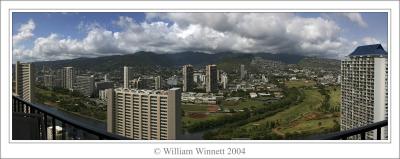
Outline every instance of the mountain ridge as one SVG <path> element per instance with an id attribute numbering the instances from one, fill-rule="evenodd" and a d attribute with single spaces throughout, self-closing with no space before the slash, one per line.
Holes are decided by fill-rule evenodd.
<path id="1" fill-rule="evenodd" d="M 224 52 L 211 54 L 207 53 L 190 51 L 175 53 L 160 54 L 153 52 L 140 51 L 133 54 L 119 55 L 104 56 L 92 58 L 86 57 L 66 60 L 46 61 L 33 62 L 36 68 L 40 68 L 44 66 L 59 68 L 67 66 L 76 67 L 80 69 L 95 71 L 110 71 L 124 66 L 139 67 L 179 67 L 186 64 L 191 64 L 196 67 L 200 67 L 209 64 L 231 63 L 230 62 L 243 64 L 247 63 L 250 58 L 259 57 L 265 59 L 282 62 L 286 64 L 299 64 L 301 61 L 310 57 L 300 55 L 281 53 L 282 54 L 262 53 L 240 53 Z"/>

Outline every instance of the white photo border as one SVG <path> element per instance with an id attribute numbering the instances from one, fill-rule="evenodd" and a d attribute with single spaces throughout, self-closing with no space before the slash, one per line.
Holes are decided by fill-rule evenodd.
<path id="1" fill-rule="evenodd" d="M 393 44 L 399 44 L 399 37 L 390 35 L 398 35 L 398 30 L 392 28 L 398 28 L 399 24 L 399 8 L 394 5 L 392 1 L 378 2 L 372 1 L 366 2 L 348 2 L 338 1 L 339 5 L 328 5 L 334 1 L 326 2 L 317 1 L 320 5 L 306 7 L 293 4 L 289 6 L 283 2 L 270 2 L 252 1 L 240 2 L 236 1 L 232 2 L 222 1 L 209 2 L 191 1 L 160 1 L 156 3 L 155 1 L 146 1 L 132 2 L 122 1 L 118 2 L 110 1 L 103 1 L 99 2 L 91 1 L 79 2 L 75 1 L 45 2 L 39 2 L 45 4 L 41 6 L 34 1 L 2 1 L 1 16 L 1 34 L 8 33 L 8 37 L 2 36 L 1 39 L 1 104 L 0 110 L 1 116 L 1 151 L 9 157 L 34 157 L 31 155 L 43 155 L 40 157 L 56 157 L 46 154 L 26 153 L 10 153 L 6 150 L 13 150 L 9 152 L 17 152 L 18 147 L 31 147 L 32 149 L 44 147 L 51 149 L 61 147 L 78 149 L 78 147 L 83 148 L 90 145 L 101 149 L 104 151 L 95 151 L 99 154 L 91 154 L 97 158 L 110 157 L 115 158 L 109 150 L 109 154 L 104 154 L 106 147 L 117 147 L 123 150 L 127 147 L 138 147 L 139 157 L 156 157 L 167 158 L 171 157 L 176 158 L 176 156 L 161 156 L 153 153 L 155 148 L 171 147 L 184 146 L 194 147 L 199 146 L 190 144 L 200 144 L 206 147 L 230 147 L 234 144 L 257 149 L 262 145 L 269 147 L 272 157 L 302 157 L 287 153 L 282 153 L 283 156 L 275 155 L 277 147 L 288 145 L 296 145 L 305 148 L 309 146 L 318 148 L 319 145 L 327 145 L 343 149 L 353 144 L 357 144 L 361 147 L 367 146 L 376 147 L 389 147 L 392 145 L 397 146 L 398 151 L 399 137 L 395 135 L 399 133 L 399 108 L 394 106 L 399 105 L 398 98 L 393 97 L 399 95 L 398 74 L 399 62 L 393 62 L 393 60 L 400 60 L 398 54 L 399 50 L 398 46 L 392 48 Z M 388 43 L 389 63 L 389 132 L 389 140 L 373 141 L 374 140 L 360 141 L 341 141 L 335 140 L 331 141 L 311 140 L 202 140 L 169 140 L 165 141 L 155 140 L 150 141 L 136 140 L 117 141 L 113 140 L 109 141 L 100 140 L 88 141 L 70 141 L 66 140 L 62 141 L 36 141 L 22 140 L 24 141 L 11 140 L 11 118 L 9 106 L 11 102 L 12 79 L 11 75 L 12 47 L 12 12 L 386 12 L 388 15 Z M 56 151 L 51 152 L 62 154 L 66 157 L 83 157 L 81 156 L 94 157 L 77 150 L 81 154 L 77 156 Z M 194 155 L 186 156 L 177 156 L 180 157 L 238 157 L 240 156 L 198 156 Z M 118 158 L 134 157 L 138 154 L 121 153 Z M 82 3 L 83 9 L 76 9 L 70 6 L 77 6 L 73 3 Z M 358 7 L 352 6 L 347 6 L 346 3 L 355 3 L 359 5 Z M 125 3 L 137 5 L 134 7 L 126 7 Z M 217 7 L 208 7 L 209 3 L 215 3 Z M 363 151 L 365 157 L 371 157 L 371 155 L 367 155 L 369 151 Z M 330 157 L 339 157 L 344 155 L 332 154 Z M 311 1 L 305 1 L 297 2 L 291 1 L 289 3 L 303 3 Z M 254 154 L 246 155 L 241 157 L 255 157 Z M 313 155 L 306 153 L 301 155 L 312 157 Z M 369 9 L 363 9 L 365 3 Z M 179 8 L 172 4 L 180 4 Z M 145 149 L 150 151 L 140 151 L 140 149 Z M 276 9 L 280 6 L 285 9 Z M 103 7 L 98 7 L 101 2 Z M 24 149 L 22 150 L 30 152 L 30 150 Z M 53 143 L 58 146 L 52 147 Z M 316 3 L 314 0 L 310 3 Z M 272 6 L 267 7 L 267 4 Z"/>

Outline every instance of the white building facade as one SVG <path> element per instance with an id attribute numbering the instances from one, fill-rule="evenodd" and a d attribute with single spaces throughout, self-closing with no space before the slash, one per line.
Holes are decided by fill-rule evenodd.
<path id="1" fill-rule="evenodd" d="M 388 119 L 388 67 L 387 54 L 380 44 L 372 45 L 360 46 L 341 63 L 341 88 L 342 92 L 341 111 L 341 131 L 359 127 Z M 376 139 L 376 132 L 368 132 L 365 139 Z M 384 127 L 381 136 L 382 139 L 387 139 L 388 135 L 387 127 Z M 361 136 L 356 136 L 352 139 L 359 139 Z"/>

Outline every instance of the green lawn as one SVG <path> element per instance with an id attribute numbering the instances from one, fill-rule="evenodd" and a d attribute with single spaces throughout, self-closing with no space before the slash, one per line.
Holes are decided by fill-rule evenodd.
<path id="1" fill-rule="evenodd" d="M 67 94 L 56 92 L 37 87 L 35 87 L 34 90 L 35 98 L 36 102 L 38 102 L 52 106 L 55 106 L 62 110 L 89 118 L 90 118 L 103 121 L 106 120 L 106 110 L 103 109 L 95 105 L 91 104 L 89 104 L 88 99 L 83 97 L 78 97 Z M 61 102 L 56 102 L 59 101 Z"/>
<path id="2" fill-rule="evenodd" d="M 54 92 L 50 90 L 47 90 L 37 87 L 34 88 L 35 94 L 39 94 L 43 96 L 50 97 L 52 96 L 52 93 L 55 97 L 59 98 L 63 98 L 61 99 L 67 100 L 78 99 L 77 97 L 73 97 L 69 95 L 58 93 Z"/>
<path id="3" fill-rule="evenodd" d="M 290 126 L 281 128 L 279 131 L 285 133 L 295 133 L 293 132 L 302 133 L 319 133 L 324 132 L 328 129 L 332 129 L 335 125 L 335 124 L 334 120 L 339 121 L 339 118 L 323 118 L 325 119 L 310 120 L 306 120 L 308 121 L 303 120 Z"/>
<path id="4" fill-rule="evenodd" d="M 195 119 L 187 116 L 183 116 L 185 117 L 182 117 L 182 122 L 185 123 L 184 125 L 187 123 L 191 123 L 199 121 L 207 120 L 207 118 Z"/>
<path id="5" fill-rule="evenodd" d="M 294 80 L 290 81 L 286 81 L 285 84 L 288 88 L 297 87 L 301 87 L 314 86 L 316 84 L 315 81 L 309 80 Z"/>
<path id="6" fill-rule="evenodd" d="M 322 95 L 319 93 L 317 89 L 313 89 L 309 90 L 304 90 L 305 96 L 306 97 L 303 102 L 297 105 L 291 107 L 272 116 L 263 119 L 256 122 L 250 123 L 244 126 L 247 128 L 251 128 L 255 123 L 255 125 L 259 124 L 263 124 L 269 121 L 274 121 L 279 120 L 281 124 L 288 124 L 297 119 L 301 118 L 306 114 L 314 111 L 314 109 L 320 107 L 321 104 L 323 99 L 322 100 Z"/>
<path id="7" fill-rule="evenodd" d="M 182 110 L 184 110 L 186 112 L 207 112 L 207 109 L 208 105 L 202 104 L 182 104 Z"/>
<path id="8" fill-rule="evenodd" d="M 183 117 L 182 116 L 182 121 L 183 127 L 186 127 L 188 125 L 193 124 L 193 123 L 202 121 L 215 119 L 221 116 L 225 116 L 230 114 L 228 113 L 207 113 L 208 115 L 204 118 L 192 118 L 187 115 Z"/>
<path id="9" fill-rule="evenodd" d="M 336 107 L 340 107 L 341 97 L 341 88 L 337 86 L 333 86 L 328 89 L 329 91 L 330 98 L 329 103 L 331 106 Z"/>
<path id="10" fill-rule="evenodd" d="M 317 88 L 303 90 L 305 94 L 305 99 L 299 104 L 292 106 L 289 108 L 274 115 L 255 122 L 250 123 L 241 127 L 248 130 L 252 130 L 260 125 L 266 124 L 267 122 L 278 121 L 279 125 L 274 131 L 277 135 L 302 134 L 316 134 L 325 132 L 330 131 L 335 128 L 335 124 L 334 120 L 339 121 L 339 117 L 334 113 L 327 113 L 319 112 L 316 108 L 320 107 L 323 101 L 323 96 L 319 92 Z M 340 101 L 340 89 L 336 88 L 335 91 L 333 87 L 329 87 L 329 92 L 331 97 L 330 102 L 334 105 L 339 105 Z M 297 86 L 301 87 L 298 83 Z"/>
<path id="11" fill-rule="evenodd" d="M 253 107 L 257 108 L 262 107 L 264 106 L 262 101 L 255 99 L 241 99 L 243 100 L 235 101 L 222 101 L 222 103 L 220 105 L 222 108 L 227 109 L 241 110 L 245 108 L 251 109 Z"/>

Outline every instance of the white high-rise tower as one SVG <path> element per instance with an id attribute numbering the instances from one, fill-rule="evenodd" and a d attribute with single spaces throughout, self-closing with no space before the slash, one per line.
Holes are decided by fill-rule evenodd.
<path id="1" fill-rule="evenodd" d="M 129 67 L 128 66 L 124 66 L 124 87 L 122 88 L 129 88 Z"/>
<path id="2" fill-rule="evenodd" d="M 341 64 L 341 88 L 342 92 L 341 111 L 341 131 L 355 128 L 383 120 L 387 120 L 388 116 L 388 76 L 387 53 L 379 43 L 374 45 L 360 46 L 347 57 Z M 365 139 L 375 139 L 377 134 L 373 132 L 368 132 Z M 387 127 L 385 127 L 381 134 L 381 139 L 387 139 L 388 134 L 387 131 Z M 359 139 L 359 135 L 352 138 L 355 139 Z"/>

